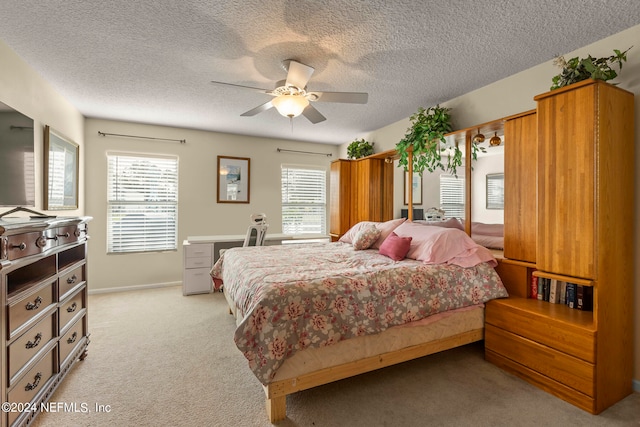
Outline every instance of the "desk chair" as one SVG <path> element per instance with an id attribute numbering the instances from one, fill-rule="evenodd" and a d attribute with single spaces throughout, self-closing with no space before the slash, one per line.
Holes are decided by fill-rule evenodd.
<path id="1" fill-rule="evenodd" d="M 259 225 L 253 225 L 249 226 L 243 245 L 243 247 L 252 246 L 263 246 L 266 233 L 269 224 L 261 224 Z"/>

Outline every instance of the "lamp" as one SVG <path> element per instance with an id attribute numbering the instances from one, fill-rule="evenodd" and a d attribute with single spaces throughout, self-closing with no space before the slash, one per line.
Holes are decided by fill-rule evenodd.
<path id="1" fill-rule="evenodd" d="M 300 115 L 303 111 L 309 104 L 309 102 L 307 98 L 301 95 L 282 94 L 273 99 L 272 103 L 280 114 L 286 117 L 292 118 Z"/>
<path id="2" fill-rule="evenodd" d="M 485 136 L 484 135 L 480 133 L 480 129 L 478 127 L 478 132 L 473 138 L 473 142 L 476 143 L 480 143 L 484 142 L 485 138 Z"/>
<path id="3" fill-rule="evenodd" d="M 501 143 L 502 142 L 500 137 L 497 136 L 497 132 L 496 131 L 494 137 L 491 137 L 490 142 L 489 140 L 490 146 L 499 146 Z"/>

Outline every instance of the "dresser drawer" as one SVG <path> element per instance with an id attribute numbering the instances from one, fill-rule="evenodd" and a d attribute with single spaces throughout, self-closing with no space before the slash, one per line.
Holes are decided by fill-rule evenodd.
<path id="1" fill-rule="evenodd" d="M 185 253 L 185 257 L 189 258 L 206 257 L 212 257 L 212 244 L 191 244 L 184 246 Z"/>
<path id="2" fill-rule="evenodd" d="M 61 333 L 66 328 L 68 324 L 82 309 L 86 307 L 86 287 L 84 287 L 78 291 L 64 301 L 59 304 L 58 312 L 60 331 Z"/>
<path id="3" fill-rule="evenodd" d="M 7 398 L 7 402 L 24 403 L 31 402 L 34 398 L 45 386 L 49 380 L 55 373 L 54 360 L 55 362 L 54 354 L 55 348 L 50 351 L 32 368 L 25 374 L 9 392 Z M 17 412 L 10 412 L 8 417 L 9 421 L 9 426 L 21 414 Z"/>
<path id="4" fill-rule="evenodd" d="M 558 321 L 550 317 L 541 315 L 526 309 L 527 305 L 519 306 L 520 303 L 531 305 L 540 304 L 546 304 L 548 309 L 564 309 L 564 307 L 554 306 L 547 302 L 540 302 L 517 298 L 515 299 L 497 300 L 491 301 L 487 304 L 485 316 L 486 323 L 496 326 L 502 329 L 532 340 L 589 362 L 595 363 L 595 330 L 583 328 L 566 321 Z M 586 314 L 577 310 L 568 313 L 578 316 Z"/>
<path id="5" fill-rule="evenodd" d="M 53 230 L 48 230 L 44 232 L 32 232 L 13 235 L 7 237 L 6 252 L 7 250 L 6 257 L 9 260 L 13 260 L 32 255 L 41 253 L 56 246 L 56 239 Z"/>
<path id="6" fill-rule="evenodd" d="M 211 262 L 211 258 L 209 257 L 196 257 L 192 258 L 186 258 L 185 261 L 185 268 L 189 269 L 198 268 L 208 268 L 210 269 L 212 267 Z"/>
<path id="7" fill-rule="evenodd" d="M 8 311 L 10 336 L 13 337 L 13 332 L 26 322 L 35 317 L 55 301 L 54 292 L 54 281 L 50 283 L 39 287 L 9 306 Z"/>
<path id="8" fill-rule="evenodd" d="M 183 294 L 186 295 L 204 293 L 209 293 L 212 291 L 213 285 L 212 277 L 210 275 L 210 268 L 189 269 L 183 271 Z"/>
<path id="9" fill-rule="evenodd" d="M 581 392 L 594 398 L 594 388 L 595 366 L 592 364 L 536 342 L 501 329 L 488 324 L 485 327 L 485 348 L 490 350 L 557 381 L 573 389 Z"/>
<path id="10" fill-rule="evenodd" d="M 26 332 L 9 346 L 8 353 L 9 378 L 11 378 L 52 339 L 55 333 L 53 314 L 44 318 Z"/>
<path id="11" fill-rule="evenodd" d="M 80 342 L 83 336 L 86 336 L 85 321 L 85 315 L 83 317 L 77 320 L 62 337 L 59 342 L 59 359 L 61 363 L 61 366 L 65 364 L 65 360 Z"/>
<path id="12" fill-rule="evenodd" d="M 73 226 L 58 227 L 55 231 L 58 245 L 62 245 L 75 242 L 77 241 L 81 233 L 81 232 L 76 225 L 71 225 Z"/>
<path id="13" fill-rule="evenodd" d="M 63 299 L 66 293 L 67 293 L 80 283 L 85 280 L 84 269 L 84 265 L 83 265 L 65 274 L 59 278 L 58 290 L 58 294 L 59 300 Z"/>

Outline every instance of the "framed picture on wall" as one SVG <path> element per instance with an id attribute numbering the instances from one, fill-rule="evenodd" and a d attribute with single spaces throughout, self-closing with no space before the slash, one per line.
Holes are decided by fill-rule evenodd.
<path id="1" fill-rule="evenodd" d="M 78 209 L 79 154 L 79 145 L 75 143 L 60 133 L 52 129 L 47 125 L 44 129 L 44 171 L 43 206 L 45 210 L 55 210 Z"/>
<path id="2" fill-rule="evenodd" d="M 421 177 L 418 173 L 414 173 L 412 181 L 412 192 L 413 190 L 412 199 L 413 205 L 422 205 L 422 181 Z M 408 180 L 408 173 L 406 170 L 404 173 L 404 205 L 408 205 L 408 195 L 409 195 L 407 186 Z"/>
<path id="3" fill-rule="evenodd" d="M 217 203 L 250 203 L 250 158 L 233 157 L 225 156 L 217 156 Z"/>

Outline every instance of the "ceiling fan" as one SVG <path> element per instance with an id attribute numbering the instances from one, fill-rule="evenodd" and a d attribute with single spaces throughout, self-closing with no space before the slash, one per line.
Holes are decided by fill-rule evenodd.
<path id="1" fill-rule="evenodd" d="M 274 107 L 278 110 L 280 114 L 291 119 L 301 114 L 314 124 L 327 120 L 310 102 L 330 102 L 364 104 L 368 102 L 368 94 L 357 92 L 331 92 L 307 91 L 307 84 L 315 69 L 294 60 L 289 59 L 282 62 L 287 75 L 286 79 L 276 82 L 276 88 L 272 90 L 215 81 L 210 82 L 218 85 L 231 86 L 260 92 L 273 96 L 273 99 L 240 115 L 243 116 L 253 116 Z"/>

